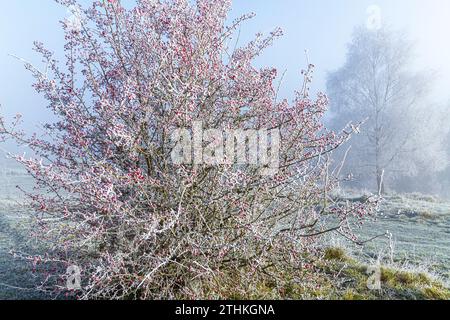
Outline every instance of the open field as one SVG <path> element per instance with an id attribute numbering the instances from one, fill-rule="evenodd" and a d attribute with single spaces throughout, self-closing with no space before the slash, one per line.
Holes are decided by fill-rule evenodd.
<path id="1" fill-rule="evenodd" d="M 371 263 L 380 257 L 383 262 L 402 268 L 428 272 L 432 273 L 448 284 L 450 277 L 450 202 L 433 197 L 416 194 L 399 195 L 395 194 L 385 196 L 375 220 L 366 222 L 358 232 L 361 236 L 361 240 L 370 239 L 388 232 L 393 236 L 389 237 L 385 236 L 369 242 L 361 247 L 333 240 L 337 246 L 343 245 L 351 251 L 360 260 Z M 345 197 L 351 200 L 352 194 L 346 193 Z"/>
<path id="2" fill-rule="evenodd" d="M 34 299 L 43 297 L 41 293 L 35 291 L 36 278 L 27 262 L 16 259 L 11 255 L 11 250 L 29 253 L 33 253 L 36 249 L 28 239 L 30 221 L 23 209 L 21 209 L 21 193 L 15 186 L 20 185 L 28 189 L 32 187 L 30 178 L 26 176 L 26 172 L 16 168 L 8 162 L 2 164 L 0 171 L 0 299 Z"/>

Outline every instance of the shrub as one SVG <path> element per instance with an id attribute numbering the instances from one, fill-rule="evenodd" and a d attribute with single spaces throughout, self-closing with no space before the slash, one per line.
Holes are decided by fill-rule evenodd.
<path id="1" fill-rule="evenodd" d="M 8 137 L 28 146 L 37 155 L 33 158 L 15 157 L 36 180 L 38 193 L 26 193 L 36 217 L 36 237 L 52 245 L 45 256 L 29 257 L 36 263 L 54 264 L 59 271 L 74 265 L 82 270 L 82 287 L 77 293 L 80 298 L 200 298 L 192 284 L 214 278 L 224 270 L 249 278 L 263 272 L 277 260 L 293 267 L 301 265 L 301 252 L 313 249 L 312 243 L 320 235 L 333 231 L 353 240 L 350 219 L 362 219 L 371 211 L 366 203 L 334 204 L 327 195 L 338 183 L 327 155 L 348 138 L 351 132 L 336 134 L 323 128 L 321 120 L 327 104 L 325 94 L 312 99 L 308 91 L 313 65 L 304 70 L 304 83 L 292 102 L 278 101 L 275 86 L 276 72 L 273 68 L 256 69 L 251 62 L 282 33 L 278 29 L 265 38 L 259 36 L 247 45 L 233 49 L 228 47 L 239 24 L 252 16 L 246 15 L 226 27 L 225 22 L 230 3 L 225 0 L 199 0 L 194 4 L 186 0 L 149 1 L 139 0 L 132 9 L 125 9 L 118 0 L 94 1 L 91 7 L 83 8 L 73 0 L 57 0 L 62 4 L 76 9 L 78 23 L 63 22 L 66 40 L 64 68 L 42 44 L 37 42 L 34 49 L 42 55 L 48 73 L 26 63 L 36 80 L 34 88 L 45 97 L 56 120 L 45 125 L 46 135 L 26 135 L 1 121 L 2 138 Z M 278 155 L 276 168 L 266 164 L 261 167 L 235 162 L 234 148 L 228 164 L 206 165 L 174 162 L 173 133 L 178 131 L 188 136 L 194 134 L 195 123 L 222 131 L 231 129 L 266 130 L 279 133 L 279 151 L 275 133 L 267 138 L 268 156 Z M 65 279 L 49 274 L 48 282 Z M 199 157 L 198 148 L 205 145 L 194 146 L 193 157 Z M 211 157 L 218 151 L 208 143 Z M 275 169 L 274 174 L 263 174 L 262 170 Z M 58 288 L 65 291 L 64 285 L 58 282 Z M 193 155 L 187 151 L 184 160 Z"/>

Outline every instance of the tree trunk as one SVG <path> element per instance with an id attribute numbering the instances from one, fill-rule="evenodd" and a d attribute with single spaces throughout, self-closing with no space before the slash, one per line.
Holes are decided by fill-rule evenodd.
<path id="1" fill-rule="evenodd" d="M 385 193 L 384 174 L 384 170 L 380 169 L 377 169 L 377 190 L 380 195 L 386 194 Z"/>

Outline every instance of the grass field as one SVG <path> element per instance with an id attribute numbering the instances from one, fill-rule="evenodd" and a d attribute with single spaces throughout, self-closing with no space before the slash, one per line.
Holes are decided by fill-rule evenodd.
<path id="1" fill-rule="evenodd" d="M 353 253 L 359 260 L 372 263 L 379 258 L 385 263 L 394 265 L 398 268 L 429 272 L 448 284 L 450 277 L 450 202 L 433 197 L 419 194 L 393 194 L 385 196 L 379 207 L 379 211 L 375 219 L 365 223 L 358 232 L 362 240 L 371 238 L 389 232 L 391 237 L 381 237 L 367 243 L 360 247 L 334 239 L 329 240 L 336 246 L 343 246 Z M 359 197 L 357 193 L 353 194 L 348 191 L 344 194 L 346 198 Z"/>
<path id="2" fill-rule="evenodd" d="M 15 187 L 18 185 L 24 186 L 27 190 L 32 188 L 32 181 L 27 176 L 25 171 L 19 170 L 9 163 L 3 163 L 0 173 L 0 299 L 36 299 L 45 297 L 40 292 L 36 292 L 35 287 L 37 283 L 37 277 L 32 271 L 28 263 L 19 259 L 15 259 L 10 252 L 13 250 L 28 253 L 33 253 L 37 251 L 29 237 L 29 229 L 30 223 L 29 216 L 21 209 L 22 199 L 21 192 Z"/>

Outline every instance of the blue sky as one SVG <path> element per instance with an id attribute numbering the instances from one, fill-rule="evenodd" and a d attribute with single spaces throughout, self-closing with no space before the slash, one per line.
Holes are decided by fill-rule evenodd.
<path id="1" fill-rule="evenodd" d="M 249 40 L 258 32 L 268 33 L 276 27 L 281 27 L 286 34 L 256 62 L 262 66 L 276 66 L 280 72 L 287 71 L 281 94 L 288 98 L 301 81 L 300 70 L 307 64 L 303 50 L 307 49 L 310 60 L 317 66 L 313 90 L 325 90 L 326 73 L 336 69 L 345 62 L 346 47 L 355 26 L 365 24 L 368 18 L 367 9 L 370 5 L 377 5 L 381 9 L 382 21 L 398 29 L 405 29 L 417 44 L 417 67 L 427 67 L 440 71 L 441 77 L 437 90 L 438 96 L 445 98 L 450 82 L 450 38 L 447 34 L 450 30 L 450 0 L 444 0 L 244 0 L 234 0 L 230 19 L 249 12 L 254 12 L 258 15 L 251 21 L 243 25 L 241 36 L 242 41 Z M 58 21 L 68 16 L 68 12 L 51 0 L 14 0 L 16 1 L 0 1 L 0 103 L 8 114 L 19 112 L 36 122 L 45 120 L 46 114 L 42 111 L 45 103 L 30 87 L 32 80 L 29 74 L 18 61 L 7 54 L 14 54 L 33 62 L 38 62 L 39 57 L 31 51 L 33 40 L 41 40 L 54 51 L 62 52 L 63 38 Z M 82 0 L 84 4 L 90 0 Z"/>

